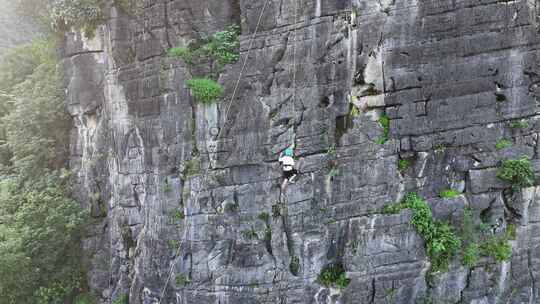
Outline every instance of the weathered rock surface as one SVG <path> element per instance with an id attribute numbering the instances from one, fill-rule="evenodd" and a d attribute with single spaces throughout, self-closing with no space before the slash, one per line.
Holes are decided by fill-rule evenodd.
<path id="1" fill-rule="evenodd" d="M 69 110 L 73 118 L 71 166 L 76 174 L 75 195 L 94 217 L 84 244 L 88 259 L 90 288 L 101 296 L 103 304 L 126 293 L 132 303 L 426 303 L 429 294 L 435 303 L 540 303 L 540 187 L 529 187 L 510 198 L 502 192 L 509 187 L 496 178 L 496 168 L 503 159 L 526 155 L 537 165 L 539 156 L 540 8 L 537 1 L 463 0 L 381 0 L 145 0 L 139 8 L 127 13 L 108 3 L 107 20 L 93 40 L 74 34 L 67 35 L 63 47 Z M 424 278 L 429 268 L 422 239 L 410 224 L 410 213 L 382 215 L 381 208 L 414 190 L 429 201 L 437 217 L 459 223 L 465 206 L 470 206 L 478 219 L 517 224 L 517 238 L 512 244 L 514 252 L 511 261 L 500 264 L 485 258 L 474 269 L 465 268 L 457 257 L 447 273 L 436 275 L 431 288 Z M 227 96 L 216 105 L 204 106 L 194 102 L 185 85 L 189 70 L 181 60 L 167 57 L 166 50 L 220 30 L 231 23 L 241 24 L 241 61 L 226 68 L 219 78 Z M 301 172 L 298 181 L 281 192 L 278 152 L 294 142 Z M 342 262 L 352 283 L 342 291 L 322 287 L 316 280 L 322 268 L 332 262 Z M 391 118 L 389 141 L 379 144 L 384 132 L 377 120 L 384 111 Z M 451 200 L 437 198 L 439 191 L 452 187 L 464 194 Z M 503 137 L 513 141 L 513 146 L 498 151 L 494 144 Z M 398 159 L 409 159 L 412 166 L 399 172 Z M 524 128 L 511 128 L 511 122 L 521 119 L 528 122 Z M 192 175 L 184 174 L 198 161 L 202 169 Z M 359 115 L 350 115 L 351 102 L 361 110 Z M 236 95 L 231 99 L 237 77 L 242 76 Z M 246 69 L 242 74 L 242 63 L 248 54 Z M 263 9 L 263 16 L 256 35 L 257 22 Z"/>

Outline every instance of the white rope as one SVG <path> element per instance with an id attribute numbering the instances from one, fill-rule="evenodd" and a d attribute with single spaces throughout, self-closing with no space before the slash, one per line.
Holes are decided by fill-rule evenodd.
<path id="1" fill-rule="evenodd" d="M 292 109 L 291 115 L 296 119 L 295 111 L 296 95 L 296 53 L 297 19 L 297 0 L 293 0 L 294 2 L 294 18 L 293 41 L 293 63 L 292 67 L 293 81 L 292 85 L 293 89 L 293 93 L 291 109 Z M 293 149 L 295 148 L 296 138 L 296 121 L 293 121 L 293 127 L 292 142 L 291 144 Z"/>
<path id="2" fill-rule="evenodd" d="M 233 103 L 236 96 L 237 91 L 248 61 L 250 52 L 251 52 L 254 40 L 258 32 L 263 15 L 266 8 L 270 0 L 267 0 L 264 5 L 259 16 L 255 30 L 250 40 L 250 41 L 239 76 L 236 82 L 229 104 L 225 113 L 224 120 L 224 126 L 226 122 L 227 122 L 232 103 Z M 160 295 L 158 302 L 158 304 L 161 304 L 161 300 L 162 300 L 172 276 L 175 264 L 179 254 L 181 246 L 178 246 L 173 262 L 170 267 L 168 276 Z M 195 199 L 195 206 L 198 202 L 199 196 L 204 184 L 206 183 L 208 177 L 208 173 L 210 168 L 210 163 L 203 174 L 204 177 L 197 192 Z M 218 140 L 224 128 L 220 128 L 216 137 Z M 188 225 L 186 229 L 190 228 Z"/>

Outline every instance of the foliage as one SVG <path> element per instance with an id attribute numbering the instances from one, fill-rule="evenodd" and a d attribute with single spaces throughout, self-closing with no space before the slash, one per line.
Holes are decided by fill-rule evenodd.
<path id="1" fill-rule="evenodd" d="M 56 57 L 54 40 L 42 39 L 9 51 L 0 63 L 0 138 L 0 161 L 3 178 L 0 178 L 0 303 L 63 303 L 83 287 L 83 270 L 81 266 L 79 243 L 86 216 L 75 201 L 69 198 L 67 184 L 69 175 L 63 169 L 68 151 L 70 119 L 65 111 L 62 78 Z"/>
<path id="2" fill-rule="evenodd" d="M 379 119 L 379 123 L 380 125 L 383 129 L 383 134 L 382 136 L 378 138 L 376 142 L 379 144 L 383 144 L 387 141 L 389 137 L 390 125 L 390 120 L 388 116 L 384 113 L 383 113 Z"/>
<path id="3" fill-rule="evenodd" d="M 464 265 L 468 267 L 475 267 L 479 258 L 480 252 L 478 244 L 474 243 L 472 243 L 464 247 L 462 260 Z"/>
<path id="4" fill-rule="evenodd" d="M 181 286 L 185 286 L 192 282 L 191 281 L 186 275 L 182 274 L 177 274 L 176 277 L 175 282 L 176 280 L 176 285 Z"/>
<path id="5" fill-rule="evenodd" d="M 411 222 L 417 231 L 423 238 L 426 244 L 426 251 L 432 263 L 432 271 L 444 271 L 447 269 L 451 259 L 456 253 L 461 244 L 459 237 L 454 232 L 452 227 L 446 223 L 434 220 L 429 205 L 415 193 L 409 193 L 406 197 L 403 203 L 413 212 Z"/>
<path id="6" fill-rule="evenodd" d="M 80 294 L 75 298 L 74 303 L 77 304 L 93 304 L 97 303 L 97 302 L 94 296 L 90 294 L 86 293 L 82 294 Z"/>
<path id="7" fill-rule="evenodd" d="M 182 47 L 175 47 L 168 50 L 168 55 L 172 57 L 176 57 L 180 58 L 185 61 L 184 62 L 188 64 L 192 64 L 193 63 L 193 59 L 195 55 L 193 50 L 188 49 L 190 48 Z"/>
<path id="8" fill-rule="evenodd" d="M 512 248 L 505 237 L 497 236 L 493 236 L 487 240 L 480 245 L 480 250 L 483 255 L 492 257 L 495 261 L 500 262 L 508 261 L 511 257 L 512 253 Z"/>
<path id="9" fill-rule="evenodd" d="M 193 95 L 197 100 L 205 104 L 210 104 L 221 97 L 224 93 L 223 87 L 215 81 L 211 79 L 205 78 L 194 78 L 196 79 L 191 79 L 187 81 L 187 86 L 190 88 Z"/>
<path id="10" fill-rule="evenodd" d="M 88 38 L 89 37 L 93 36 L 95 30 L 99 24 L 103 22 L 103 10 L 104 0 L 51 0 L 50 7 L 50 11 L 51 19 L 54 21 L 55 29 L 61 32 L 72 28 L 76 30 L 82 30 Z"/>
<path id="11" fill-rule="evenodd" d="M 517 120 L 509 123 L 509 127 L 513 129 L 524 129 L 528 127 L 529 126 L 527 121 L 525 120 Z"/>
<path id="12" fill-rule="evenodd" d="M 341 263 L 337 263 L 335 264 L 331 264 L 323 268 L 318 278 L 318 282 L 323 285 L 327 287 L 332 287 L 341 289 L 345 289 L 348 285 L 350 283 L 350 279 L 347 279 L 345 269 Z"/>
<path id="13" fill-rule="evenodd" d="M 292 275 L 296 276 L 299 274 L 300 266 L 300 262 L 298 257 L 296 256 L 292 256 L 291 259 L 289 266 L 289 269 Z"/>
<path id="14" fill-rule="evenodd" d="M 41 175 L 44 169 L 58 169 L 63 166 L 68 150 L 68 132 L 70 124 L 69 118 L 64 108 L 64 95 L 60 85 L 62 76 L 57 66 L 54 50 L 54 43 L 50 41 L 38 40 L 27 46 L 16 48 L 14 52 L 10 52 L 2 62 L 0 73 L 3 90 L 8 92 L 8 96 L 0 99 L 0 108 L 7 109 L 1 119 L 0 146 L 0 160 L 5 172 L 8 168 L 11 174 L 15 173 L 24 176 L 34 176 Z"/>
<path id="15" fill-rule="evenodd" d="M 456 190 L 452 189 L 445 189 L 440 192 L 439 195 L 442 198 L 454 198 L 460 195 L 460 192 Z"/>
<path id="16" fill-rule="evenodd" d="M 534 184 L 534 174 L 531 168 L 530 161 L 525 157 L 520 157 L 522 158 L 511 160 L 506 160 L 502 162 L 502 164 L 497 173 L 497 177 L 512 184 L 513 187 L 517 187 L 519 188 L 531 186 Z"/>
<path id="17" fill-rule="evenodd" d="M 400 159 L 398 162 L 398 169 L 399 171 L 403 171 L 407 170 L 410 166 L 411 165 L 411 161 L 407 159 Z"/>
<path id="18" fill-rule="evenodd" d="M 173 57 L 178 57 L 184 60 L 187 64 L 191 65 L 195 62 L 206 60 L 216 63 L 218 72 L 227 64 L 235 63 L 239 59 L 239 55 L 238 51 L 240 44 L 239 40 L 240 30 L 238 26 L 233 25 L 227 27 L 225 30 L 217 32 L 210 37 L 203 39 L 203 43 L 201 46 L 179 47 L 171 48 L 168 52 L 169 55 Z"/>
<path id="19" fill-rule="evenodd" d="M 402 212 L 400 211 L 407 208 L 407 206 L 405 204 L 401 203 L 392 203 L 394 204 L 390 204 L 383 207 L 382 212 L 384 214 L 396 214 Z"/>
<path id="20" fill-rule="evenodd" d="M 496 144 L 495 146 L 496 150 L 502 150 L 507 148 L 511 146 L 512 146 L 512 142 L 510 140 L 506 139 L 500 139 Z"/>
<path id="21" fill-rule="evenodd" d="M 128 304 L 129 302 L 129 296 L 126 294 L 121 294 L 111 303 L 114 304 Z"/>
<path id="22" fill-rule="evenodd" d="M 185 165 L 184 169 L 182 173 L 183 173 L 184 178 L 186 178 L 190 176 L 196 175 L 200 172 L 201 168 L 200 169 L 201 164 L 200 163 L 200 159 L 196 157 L 194 157 L 185 163 Z"/>
<path id="23" fill-rule="evenodd" d="M 40 178 L 36 178 L 30 183 L 21 188 L 20 180 L 14 178 L 3 180 L 0 184 L 0 303 L 62 303 L 62 299 L 81 286 L 81 272 L 79 264 L 79 247 L 73 245 L 78 243 L 85 216 L 76 202 L 66 197 L 65 181 L 53 173 Z"/>
<path id="24" fill-rule="evenodd" d="M 175 214 L 175 218 L 179 220 L 181 220 L 185 219 L 185 213 L 183 209 L 184 208 L 176 210 Z"/>

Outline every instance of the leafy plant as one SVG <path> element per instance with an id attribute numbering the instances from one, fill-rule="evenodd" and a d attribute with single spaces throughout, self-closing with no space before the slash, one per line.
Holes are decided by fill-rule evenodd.
<path id="1" fill-rule="evenodd" d="M 117 297 L 112 303 L 115 304 L 128 304 L 129 302 L 129 296 L 127 294 L 123 293 Z"/>
<path id="2" fill-rule="evenodd" d="M 96 298 L 92 295 L 88 293 L 82 293 L 84 294 L 80 294 L 74 299 L 74 303 L 77 304 L 93 304 L 97 303 L 97 302 Z"/>
<path id="3" fill-rule="evenodd" d="M 383 207 L 382 212 L 384 214 L 396 214 L 401 212 L 402 210 L 408 208 L 406 207 L 408 206 L 403 203 L 392 203 L 394 204 L 390 204 Z"/>
<path id="4" fill-rule="evenodd" d="M 171 48 L 168 52 L 169 56 L 182 58 L 186 64 L 192 65 L 196 62 L 207 60 L 216 63 L 217 72 L 220 72 L 225 65 L 236 62 L 239 58 L 239 54 L 238 50 L 240 46 L 239 36 L 240 34 L 240 29 L 237 25 L 227 26 L 225 30 L 217 32 L 209 38 L 204 38 L 201 46 L 179 47 Z"/>
<path id="5" fill-rule="evenodd" d="M 398 162 L 398 170 L 400 171 L 404 171 L 408 169 L 411 165 L 411 161 L 407 159 L 400 159 Z"/>
<path id="6" fill-rule="evenodd" d="M 456 253 L 461 244 L 461 241 L 454 231 L 452 227 L 446 223 L 434 220 L 429 205 L 415 193 L 408 193 L 403 203 L 407 208 L 411 209 L 413 213 L 411 221 L 416 230 L 423 238 L 426 244 L 426 251 L 432 263 L 432 271 L 443 271 L 447 270 L 450 261 Z"/>
<path id="7" fill-rule="evenodd" d="M 484 242 L 480 246 L 480 250 L 483 255 L 492 257 L 495 261 L 500 262 L 508 261 L 511 257 L 512 253 L 512 249 L 506 238 L 498 236 L 494 236 Z"/>
<path id="8" fill-rule="evenodd" d="M 390 124 L 390 120 L 388 116 L 384 113 L 380 116 L 379 121 L 380 126 L 383 128 L 383 135 L 377 139 L 376 143 L 380 144 L 384 144 L 388 139 L 389 138 Z"/>
<path id="9" fill-rule="evenodd" d="M 445 189 L 440 192 L 439 195 L 442 198 L 454 198 L 460 195 L 460 192 L 456 190 L 452 189 Z"/>
<path id="10" fill-rule="evenodd" d="M 296 276 L 299 274 L 300 266 L 300 262 L 298 257 L 296 256 L 292 256 L 291 259 L 289 266 L 289 269 L 292 275 Z"/>
<path id="11" fill-rule="evenodd" d="M 185 214 L 183 208 L 181 209 L 176 210 L 175 214 L 175 218 L 179 220 L 181 220 L 185 219 Z"/>
<path id="12" fill-rule="evenodd" d="M 345 269 L 341 263 L 337 263 L 335 264 L 331 264 L 323 268 L 318 278 L 318 282 L 323 285 L 327 287 L 332 287 L 341 289 L 345 289 L 348 285 L 350 283 L 350 279 L 347 279 Z"/>
<path id="13" fill-rule="evenodd" d="M 479 258 L 480 253 L 480 249 L 477 243 L 471 243 L 464 248 L 462 260 L 463 264 L 464 265 L 468 267 L 472 267 L 476 266 L 477 263 Z"/>
<path id="14" fill-rule="evenodd" d="M 176 277 L 176 285 L 181 286 L 185 286 L 191 283 L 191 281 L 186 275 L 182 274 L 177 274 Z"/>
<path id="15" fill-rule="evenodd" d="M 517 187 L 519 188 L 531 186 L 534 184 L 534 174 L 531 168 L 530 161 L 525 157 L 520 157 L 522 158 L 511 160 L 506 160 L 502 162 L 502 164 L 497 173 L 497 177 L 512 184 L 513 187 Z"/>
<path id="16" fill-rule="evenodd" d="M 510 140 L 504 139 L 500 139 L 496 144 L 495 146 L 496 150 L 502 150 L 507 148 L 511 146 L 512 146 L 512 142 Z"/>
<path id="17" fill-rule="evenodd" d="M 525 120 L 516 120 L 509 123 L 509 127 L 513 129 L 524 129 L 528 127 L 529 126 L 527 121 Z"/>
<path id="18" fill-rule="evenodd" d="M 215 81 L 211 79 L 205 78 L 197 78 L 195 79 L 191 79 L 187 81 L 187 85 L 190 89 L 194 97 L 199 101 L 205 104 L 210 104 L 220 98 L 224 93 L 223 87 Z"/>
<path id="19" fill-rule="evenodd" d="M 188 64 L 192 64 L 193 63 L 194 55 L 193 51 L 188 48 L 184 47 L 175 47 L 168 50 L 168 55 L 172 57 L 176 57 L 180 58 L 185 61 L 184 62 Z"/>
<path id="20" fill-rule="evenodd" d="M 104 1 L 100 0 L 52 0 L 50 4 L 50 14 L 55 25 L 55 29 L 59 31 L 64 31 L 73 28 L 76 30 L 83 30 L 87 37 L 92 37 L 97 26 L 104 21 L 103 12 Z"/>

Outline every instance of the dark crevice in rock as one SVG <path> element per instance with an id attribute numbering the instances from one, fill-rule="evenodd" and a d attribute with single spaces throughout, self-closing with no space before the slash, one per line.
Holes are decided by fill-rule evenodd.
<path id="1" fill-rule="evenodd" d="M 513 189 L 504 189 L 501 196 L 506 212 L 507 210 L 511 219 L 521 219 L 522 215 L 519 210 L 512 206 L 512 202 L 513 202 L 520 199 L 516 194 Z"/>

